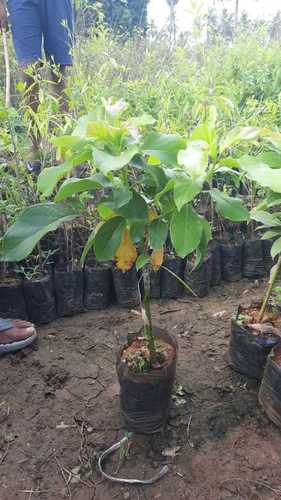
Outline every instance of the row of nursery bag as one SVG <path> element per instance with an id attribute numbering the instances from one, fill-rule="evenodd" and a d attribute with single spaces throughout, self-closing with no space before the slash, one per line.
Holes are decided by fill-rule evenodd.
<path id="1" fill-rule="evenodd" d="M 21 318 L 26 318 L 37 324 L 49 323 L 56 318 L 78 314 L 85 310 L 93 310 L 104 309 L 115 303 L 123 307 L 138 307 L 142 285 L 135 267 L 124 273 L 112 265 L 99 265 L 85 266 L 84 270 L 79 269 L 67 271 L 56 268 L 42 277 L 29 280 L 4 282 L 0 286 L 0 317 Z M 203 263 L 199 268 L 194 269 L 192 258 L 182 259 L 171 254 L 166 256 L 163 266 L 159 271 L 151 273 L 151 297 L 155 299 L 177 299 L 184 293 L 190 293 L 176 276 L 185 282 L 192 290 L 196 296 L 203 297 L 207 295 L 211 286 L 217 286 L 224 280 L 230 282 L 238 281 L 243 277 L 251 279 L 258 279 L 266 275 L 272 264 L 270 253 L 270 245 L 267 240 L 244 240 L 236 239 L 213 240 L 210 244 Z"/>

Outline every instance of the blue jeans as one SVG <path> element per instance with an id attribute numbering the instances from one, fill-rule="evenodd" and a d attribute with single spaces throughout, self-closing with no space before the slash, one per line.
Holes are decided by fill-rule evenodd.
<path id="1" fill-rule="evenodd" d="M 18 62 L 21 67 L 25 67 L 42 59 L 42 45 L 43 45 L 46 58 L 51 62 L 59 65 L 66 66 L 72 64 L 71 50 L 73 43 L 73 13 L 72 0 L 8 0 L 8 6 L 15 50 Z"/>

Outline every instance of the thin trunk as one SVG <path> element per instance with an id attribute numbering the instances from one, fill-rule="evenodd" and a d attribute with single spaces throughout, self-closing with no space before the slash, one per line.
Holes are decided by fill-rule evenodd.
<path id="1" fill-rule="evenodd" d="M 264 315 L 266 311 L 270 297 L 281 269 L 281 257 L 280 255 L 277 263 L 272 269 L 268 286 L 264 300 L 259 314 L 259 321 L 262 321 Z"/>
<path id="2" fill-rule="evenodd" d="M 3 39 L 4 53 L 5 66 L 6 76 L 5 101 L 5 105 L 8 109 L 11 105 L 11 73 L 9 55 L 8 46 L 7 35 L 5 31 L 3 31 L 2 34 Z"/>
<path id="3" fill-rule="evenodd" d="M 154 339 L 152 327 L 151 311 L 150 304 L 150 271 L 146 266 L 143 270 L 143 278 L 144 294 L 144 298 L 142 310 L 142 314 L 144 325 L 144 335 L 148 342 L 148 347 L 150 355 L 150 363 L 152 363 L 155 358 L 156 352 L 155 340 Z"/>

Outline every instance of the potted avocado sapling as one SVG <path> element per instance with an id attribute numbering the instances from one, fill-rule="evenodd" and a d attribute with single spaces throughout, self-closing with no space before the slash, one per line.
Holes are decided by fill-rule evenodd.
<path id="1" fill-rule="evenodd" d="M 273 347 L 281 342 L 281 317 L 280 312 L 277 307 L 273 304 L 272 300 L 274 289 L 280 272 L 281 264 L 281 257 L 279 257 L 277 263 L 272 267 L 269 280 L 263 300 L 244 307 L 240 304 L 236 316 L 232 318 L 231 331 L 231 338 L 229 350 L 229 355 L 230 365 L 239 372 L 259 380 L 262 378 L 267 358 Z M 263 224 L 257 229 L 264 232 L 262 239 L 275 239 L 271 249 L 271 257 L 276 260 L 281 249 L 280 245 L 281 223 L 280 214 L 256 209 L 251 212 L 252 220 Z"/>
<path id="2" fill-rule="evenodd" d="M 64 150 L 66 160 L 61 166 L 44 169 L 38 180 L 38 191 L 48 200 L 28 208 L 30 223 L 25 233 L 22 224 L 26 216 L 25 210 L 3 239 L 2 260 L 11 260 L 10 250 L 13 245 L 19 245 L 18 260 L 27 256 L 46 233 L 74 220 L 89 219 L 88 206 L 84 199 L 98 200 L 91 224 L 92 231 L 83 251 L 81 261 L 83 266 L 91 249 L 98 262 L 115 262 L 119 273 L 125 275 L 135 269 L 140 273 L 144 291 L 142 305 L 143 327 L 120 349 L 117 360 L 117 370 L 121 388 L 121 407 L 127 429 L 138 432 L 152 433 L 160 431 L 166 424 L 177 359 L 177 343 L 169 334 L 156 327 L 152 320 L 150 306 L 150 283 L 151 269 L 160 269 L 164 259 L 164 248 L 168 234 L 171 245 L 169 253 L 183 260 L 190 255 L 194 256 L 193 268 L 200 267 L 204 260 L 211 236 L 211 226 L 207 219 L 196 211 L 196 199 L 203 191 L 212 201 L 219 214 L 233 220 L 245 220 L 248 215 L 239 199 L 232 198 L 217 189 L 212 189 L 212 178 L 219 168 L 216 139 L 212 125 L 204 124 L 187 141 L 177 134 L 165 134 L 147 129 L 154 121 L 147 115 L 122 122 L 119 116 L 105 110 L 90 114 L 80 119 L 71 136 L 64 136 L 56 140 L 56 145 Z M 88 161 L 90 175 L 82 179 L 71 176 L 71 172 L 82 161 Z M 175 277 L 176 273 L 164 265 L 164 269 Z M 206 127 L 210 127 L 210 134 L 206 132 Z M 181 285 L 188 288 L 182 279 Z M 36 225 L 31 223 L 36 218 Z"/>

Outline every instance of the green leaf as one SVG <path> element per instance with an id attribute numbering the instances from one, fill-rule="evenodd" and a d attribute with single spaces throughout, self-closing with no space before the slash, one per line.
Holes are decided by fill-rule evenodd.
<path id="1" fill-rule="evenodd" d="M 149 243 L 151 248 L 156 250 L 162 248 L 164 245 L 167 239 L 168 231 L 168 227 L 167 223 L 159 219 L 154 219 L 149 225 L 148 231 L 149 239 Z"/>
<path id="2" fill-rule="evenodd" d="M 167 182 L 167 178 L 165 173 L 163 169 L 161 167 L 157 166 L 150 166 L 144 170 L 145 177 L 147 178 L 147 183 L 150 179 L 155 188 L 155 192 L 158 193 L 162 191 L 164 189 Z"/>
<path id="3" fill-rule="evenodd" d="M 94 251 L 96 258 L 100 261 L 105 261 L 114 259 L 117 250 L 121 242 L 122 237 L 124 230 L 126 226 L 125 221 L 122 217 L 114 217 L 103 224 L 100 227 L 97 231 L 94 238 Z"/>
<path id="4" fill-rule="evenodd" d="M 47 197 L 51 195 L 58 182 L 70 172 L 77 166 L 82 164 L 91 159 L 92 155 L 91 150 L 86 150 L 81 153 L 73 155 L 73 156 L 60 166 L 54 167 L 48 167 L 43 169 L 38 178 L 37 185 L 39 192 Z"/>
<path id="5" fill-rule="evenodd" d="M 187 177 L 183 178 L 179 178 L 175 179 L 174 194 L 174 201 L 179 212 L 183 206 L 193 200 L 196 196 L 201 191 L 201 187 L 195 182 L 193 182 L 190 178 Z"/>
<path id="6" fill-rule="evenodd" d="M 281 238 L 280 236 L 273 244 L 271 250 L 271 255 L 273 259 L 278 255 L 281 253 Z"/>
<path id="7" fill-rule="evenodd" d="M 72 178 L 68 179 L 63 183 L 58 192 L 55 198 L 55 202 L 59 202 L 76 194 L 103 188 L 111 186 L 111 182 L 102 175 L 100 174 L 96 174 L 92 176 L 87 178 Z"/>
<path id="8" fill-rule="evenodd" d="M 185 150 L 181 150 L 178 155 L 178 164 L 182 166 L 184 170 L 190 177 L 193 182 L 198 184 L 202 186 L 205 179 L 208 166 L 208 150 L 204 149 L 203 145 L 194 144 L 190 143 Z"/>
<path id="9" fill-rule="evenodd" d="M 141 270 L 144 266 L 150 262 L 150 257 L 145 254 L 141 254 L 137 259 L 136 264 L 136 269 L 137 271 Z"/>
<path id="10" fill-rule="evenodd" d="M 143 240 L 145 232 L 145 228 L 146 222 L 142 220 L 138 221 L 134 221 L 130 226 L 130 236 L 131 240 L 135 243 L 138 243 Z"/>
<path id="11" fill-rule="evenodd" d="M 162 162 L 166 164 L 176 165 L 178 152 L 185 147 L 185 142 L 183 138 L 178 134 L 165 134 L 157 132 L 150 132 L 144 139 L 142 145 L 142 150 L 144 154 L 150 155 L 157 158 Z"/>
<path id="12" fill-rule="evenodd" d="M 222 153 L 226 150 L 244 141 L 251 141 L 258 138 L 260 134 L 261 129 L 254 127 L 243 127 L 241 128 L 236 128 L 227 133 L 226 136 L 221 139 L 220 144 L 220 153 Z"/>
<path id="13" fill-rule="evenodd" d="M 261 239 L 264 240 L 270 239 L 270 240 L 279 236 L 281 236 L 281 227 L 280 230 L 269 230 L 264 233 Z"/>
<path id="14" fill-rule="evenodd" d="M 97 210 L 101 218 L 101 219 L 106 220 L 113 218 L 116 215 L 112 208 L 105 203 L 99 203 L 101 204 L 97 205 Z"/>
<path id="15" fill-rule="evenodd" d="M 94 229 L 90 235 L 86 243 L 81 256 L 80 263 L 82 267 L 85 265 L 85 261 L 91 248 L 93 248 L 96 229 Z"/>
<path id="16" fill-rule="evenodd" d="M 217 154 L 217 150 L 216 133 L 215 129 L 208 125 L 208 123 L 202 123 L 197 127 L 193 130 L 190 137 L 191 141 L 203 141 L 209 145 L 210 151 L 210 157 L 215 158 Z"/>
<path id="17" fill-rule="evenodd" d="M 138 117 L 136 117 L 130 118 L 129 123 L 133 126 L 137 128 L 138 128 L 150 125 L 154 125 L 156 122 L 156 121 L 150 114 L 144 113 L 144 114 Z"/>
<path id="18" fill-rule="evenodd" d="M 114 189 L 113 194 L 113 209 L 117 209 L 129 203 L 133 196 L 133 192 L 123 186 L 119 188 Z"/>
<path id="19" fill-rule="evenodd" d="M 271 152 L 265 152 L 257 156 L 258 160 L 259 160 L 263 163 L 267 164 L 269 167 L 274 168 L 281 168 L 281 155 L 280 153 L 269 151 Z"/>
<path id="20" fill-rule="evenodd" d="M 52 143 L 57 147 L 60 147 L 66 150 L 71 149 L 82 143 L 83 145 L 85 142 L 85 140 L 80 138 L 81 137 L 70 135 L 72 136 L 67 135 L 66 136 L 56 137 L 52 139 Z"/>
<path id="21" fill-rule="evenodd" d="M 280 205 L 281 207 L 281 195 L 278 193 L 270 192 L 272 193 L 269 193 L 265 201 L 266 203 L 267 208 L 271 208 Z"/>
<path id="22" fill-rule="evenodd" d="M 174 179 L 170 179 L 167 183 L 163 190 L 158 193 L 157 194 L 155 197 L 155 201 L 158 202 L 160 202 L 160 199 L 167 193 L 168 193 L 174 189 L 175 181 Z"/>
<path id="23" fill-rule="evenodd" d="M 115 208 L 116 213 L 129 220 L 143 220 L 147 219 L 148 215 L 148 207 L 146 202 L 142 196 L 135 191 L 133 191 L 131 200 L 126 204 L 118 208 Z"/>
<path id="24" fill-rule="evenodd" d="M 193 252 L 198 246 L 201 240 L 202 233 L 203 229 L 201 218 L 196 213 L 192 211 L 190 205 L 185 205 L 179 213 L 174 213 L 171 222 L 170 230 L 172 243 L 178 255 L 183 258 Z"/>
<path id="25" fill-rule="evenodd" d="M 201 266 L 204 260 L 205 256 L 208 246 L 209 243 L 212 238 L 212 232 L 210 224 L 205 218 L 201 217 L 202 225 L 203 229 L 201 238 L 200 243 L 196 250 L 196 258 L 194 266 L 194 270 L 195 269 Z"/>
<path id="26" fill-rule="evenodd" d="M 92 149 L 93 153 L 93 157 L 96 165 L 104 175 L 108 174 L 108 173 L 113 171 L 117 171 L 128 165 L 134 156 L 138 153 L 138 149 L 136 146 L 132 146 L 126 151 L 117 156 L 112 155 L 103 151 L 101 151 L 94 147 Z"/>
<path id="27" fill-rule="evenodd" d="M 42 203 L 26 208 L 20 215 L 15 223 L 6 233 L 3 239 L 1 261 L 17 262 L 22 260 L 28 256 L 32 251 L 41 238 L 51 231 L 55 231 L 60 225 L 66 222 L 70 222 L 81 215 L 81 213 L 73 210 L 71 207 L 53 203 Z"/>
<path id="28" fill-rule="evenodd" d="M 219 214 L 223 217 L 234 222 L 240 222 L 249 220 L 249 212 L 244 206 L 242 202 L 239 198 L 233 198 L 222 192 L 217 189 L 212 189 L 210 192 L 211 197 L 216 204 L 216 208 Z"/>
<path id="29" fill-rule="evenodd" d="M 267 165 L 256 158 L 245 156 L 239 160 L 240 167 L 246 172 L 246 175 L 250 180 L 258 182 L 259 186 L 270 188 L 274 192 L 281 193 L 281 169 L 272 169 Z"/>
<path id="30" fill-rule="evenodd" d="M 269 227 L 280 227 L 281 222 L 279 218 L 277 217 L 276 213 L 272 214 L 266 211 L 253 209 L 251 212 L 251 218 L 257 222 L 261 222 L 264 226 Z"/>

